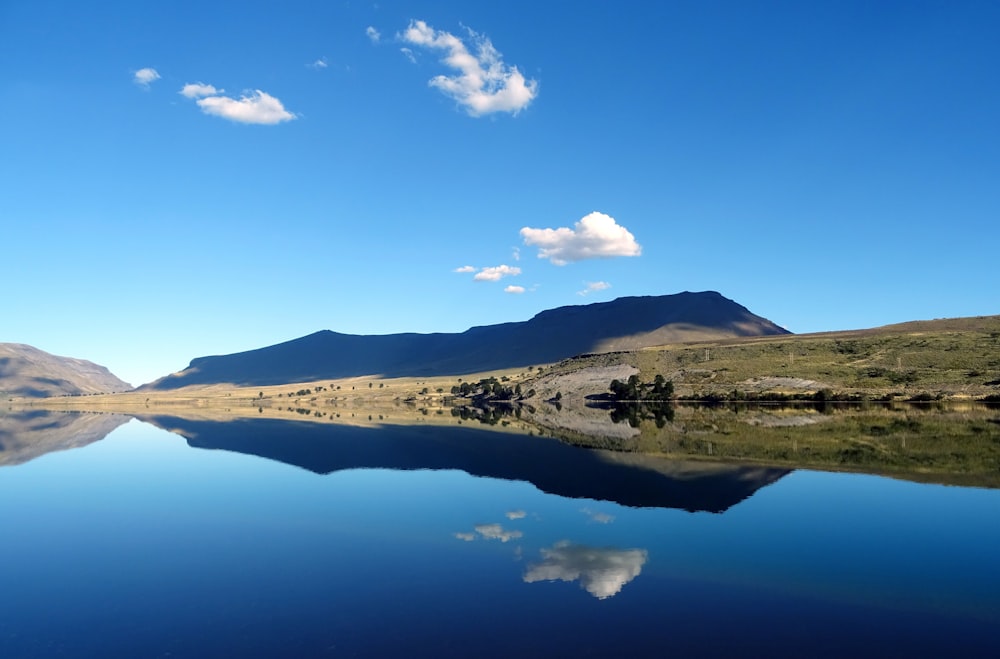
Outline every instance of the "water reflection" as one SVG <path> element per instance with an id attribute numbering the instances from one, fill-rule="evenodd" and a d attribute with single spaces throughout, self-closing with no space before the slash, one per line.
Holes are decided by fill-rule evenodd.
<path id="1" fill-rule="evenodd" d="M 0 656 L 466 656 L 471 653 L 492 656 L 994 656 L 1000 615 L 1000 527 L 995 523 L 1000 491 L 923 485 L 867 476 L 797 471 L 723 516 L 552 497 L 523 482 L 469 477 L 461 472 L 420 469 L 499 463 L 521 477 L 561 471 L 563 463 L 627 491 L 639 473 L 677 489 L 648 500 L 713 502 L 701 488 L 716 482 L 724 492 L 741 473 L 747 492 L 767 474 L 716 463 L 676 463 L 635 453 L 583 451 L 543 439 L 476 430 L 354 429 L 353 435 L 330 423 L 223 424 L 163 419 L 162 425 L 183 431 L 191 444 L 143 424 L 130 424 L 99 446 L 20 469 L 0 470 L 4 557 L 10 569 L 0 572 Z M 407 465 L 406 471 L 357 469 L 330 477 L 234 454 L 237 449 L 297 460 L 321 473 L 350 465 Z M 863 427 L 915 442 L 914 425 L 865 418 Z M 573 461 L 572 454 L 587 455 L 609 471 Z M 694 424 L 700 418 L 679 410 L 674 423 Z M 535 453 L 529 445 L 556 446 L 559 452 Z M 911 417 L 926 432 L 931 417 Z M 32 427 L 57 423 L 38 416 Z M 834 420 L 812 428 L 837 428 Z M 527 472 L 522 462 L 541 463 Z M 713 417 L 723 431 L 729 421 Z"/>
<path id="2" fill-rule="evenodd" d="M 530 482 L 543 491 L 568 497 L 607 500 L 634 507 L 678 508 L 690 511 L 723 512 L 790 472 L 786 469 L 668 461 L 651 456 L 619 454 L 605 451 L 583 450 L 549 438 L 492 432 L 488 429 L 461 427 L 394 426 L 373 428 L 304 422 L 269 420 L 200 421 L 166 416 L 148 416 L 141 419 L 186 438 L 190 447 L 232 451 L 271 459 L 323 474 L 349 469 L 376 468 L 403 470 L 426 469 L 459 469 L 471 475 Z"/>
<path id="3" fill-rule="evenodd" d="M 113 414 L 66 412 L 49 412 L 38 410 L 27 410 L 0 414 L 0 466 L 10 466 L 25 463 L 51 452 L 80 448 L 101 440 L 131 418 L 127 415 Z"/>
<path id="4" fill-rule="evenodd" d="M 606 599 L 619 593 L 623 587 L 639 575 L 648 558 L 648 552 L 643 549 L 632 549 L 602 548 L 562 541 L 541 550 L 542 561 L 529 566 L 523 577 L 526 584 L 542 581 L 579 581 L 582 588 L 598 599 Z"/>
<path id="5" fill-rule="evenodd" d="M 466 541 L 473 541 L 479 538 L 490 540 L 498 540 L 503 543 L 522 538 L 524 534 L 519 530 L 505 529 L 500 523 L 493 523 L 489 524 L 482 524 L 474 526 L 474 533 L 460 532 L 454 534 L 456 538 Z"/>

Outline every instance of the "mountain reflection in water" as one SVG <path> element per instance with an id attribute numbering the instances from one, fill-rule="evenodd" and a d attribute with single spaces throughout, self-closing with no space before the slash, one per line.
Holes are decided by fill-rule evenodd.
<path id="1" fill-rule="evenodd" d="M 791 470 L 750 466 L 739 466 L 663 460 L 649 456 L 629 455 L 627 461 L 614 453 L 569 446 L 549 438 L 494 432 L 475 428 L 428 426 L 388 426 L 373 428 L 266 419 L 255 420 L 205 421 L 169 416 L 145 416 L 140 419 L 184 437 L 192 448 L 225 450 L 267 458 L 323 474 L 358 468 L 458 470 L 477 476 L 530 482 L 542 491 L 567 497 L 606 500 L 633 507 L 655 507 L 721 513 L 787 474 Z"/>
<path id="2" fill-rule="evenodd" d="M 48 453 L 82 447 L 101 440 L 118 427 L 129 421 L 131 417 L 120 414 L 61 412 L 56 413 L 39 410 L 23 410 L 0 415 L 0 466 L 22 464 Z"/>

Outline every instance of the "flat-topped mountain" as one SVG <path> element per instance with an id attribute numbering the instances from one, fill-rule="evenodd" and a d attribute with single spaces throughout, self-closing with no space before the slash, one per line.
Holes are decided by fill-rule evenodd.
<path id="1" fill-rule="evenodd" d="M 132 390 L 132 386 L 116 377 L 106 368 L 86 360 L 56 356 L 28 345 L 15 343 L 0 343 L 0 394 L 9 396 L 38 397 L 120 392 Z"/>
<path id="2" fill-rule="evenodd" d="M 549 363 L 580 354 L 634 349 L 676 342 L 789 333 L 784 329 L 715 292 L 683 293 L 673 295 L 620 298 L 609 302 L 563 307 L 541 312 L 528 321 L 476 327 L 461 333 L 367 335 L 352 335 L 322 331 L 284 343 L 236 354 L 197 358 L 184 370 L 148 384 L 143 388 L 170 389 L 199 384 L 230 383 L 240 385 L 262 385 L 368 375 L 391 377 L 463 374 Z"/>

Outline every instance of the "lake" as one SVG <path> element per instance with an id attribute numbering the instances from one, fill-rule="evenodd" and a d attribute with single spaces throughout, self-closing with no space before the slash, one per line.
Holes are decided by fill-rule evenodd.
<path id="1" fill-rule="evenodd" d="M 174 417 L 29 413 L 0 415 L 0 518 L 3 522 L 0 581 L 0 657 L 369 656 L 996 656 L 1000 629 L 1000 489 L 915 482 L 869 474 L 800 470 L 793 467 L 672 458 L 581 448 L 547 437 L 500 432 L 485 426 L 354 426 L 279 419 L 197 420 Z"/>

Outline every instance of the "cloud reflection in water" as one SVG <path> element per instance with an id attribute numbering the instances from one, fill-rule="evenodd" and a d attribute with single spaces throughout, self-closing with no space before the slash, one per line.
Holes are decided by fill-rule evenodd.
<path id="1" fill-rule="evenodd" d="M 472 541 L 479 537 L 489 540 L 499 540 L 504 543 L 514 539 L 518 539 L 523 537 L 523 531 L 516 530 L 504 529 L 500 523 L 493 523 L 491 524 L 481 524 L 474 527 L 475 533 L 461 532 L 454 533 L 454 537 L 461 540 L 468 541 Z"/>
<path id="2" fill-rule="evenodd" d="M 638 576 L 648 557 L 648 552 L 643 549 L 598 548 L 562 541 L 549 548 L 540 550 L 544 561 L 529 566 L 523 578 L 526 583 L 541 581 L 578 581 L 584 589 L 599 599 L 606 599 L 619 593 L 623 586 Z"/>

